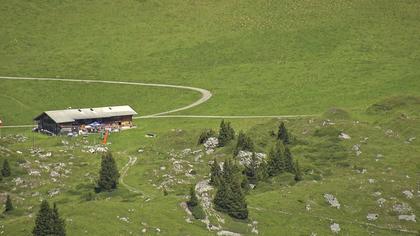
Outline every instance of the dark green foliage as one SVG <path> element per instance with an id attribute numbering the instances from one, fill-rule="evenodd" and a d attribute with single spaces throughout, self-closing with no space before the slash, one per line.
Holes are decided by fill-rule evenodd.
<path id="1" fill-rule="evenodd" d="M 52 230 L 53 223 L 52 218 L 52 211 L 47 201 L 43 200 L 41 204 L 40 209 L 37 215 L 35 222 L 35 226 L 32 232 L 34 236 L 40 236 L 51 235 L 53 231 Z"/>
<path id="2" fill-rule="evenodd" d="M 12 204 L 12 203 L 11 199 L 9 195 L 8 194 L 6 200 L 5 204 L 5 208 L 4 212 L 6 212 L 4 213 L 12 211 L 14 208 Z"/>
<path id="3" fill-rule="evenodd" d="M 285 170 L 286 171 L 290 173 L 294 173 L 295 169 L 293 159 L 293 157 L 287 145 L 285 148 L 284 154 Z"/>
<path id="4" fill-rule="evenodd" d="M 258 170 L 259 167 L 258 166 L 257 160 L 255 152 L 254 152 L 252 156 L 250 164 L 247 166 L 245 166 L 245 174 L 249 182 L 250 183 L 255 185 L 257 182 L 259 178 L 258 175 L 259 175 Z"/>
<path id="5" fill-rule="evenodd" d="M 285 144 L 289 144 L 290 142 L 290 138 L 287 130 L 285 126 L 284 122 L 281 122 L 280 124 L 277 138 L 283 142 Z"/>
<path id="6" fill-rule="evenodd" d="M 194 185 L 190 187 L 190 198 L 188 202 L 187 200 L 187 205 L 193 216 L 197 219 L 203 219 L 205 218 L 205 214 L 199 203 L 195 190 Z"/>
<path id="7" fill-rule="evenodd" d="M 205 213 L 203 209 L 202 210 L 201 206 L 197 206 L 191 209 L 190 210 L 195 219 L 204 219 L 205 217 Z"/>
<path id="8" fill-rule="evenodd" d="M 211 129 L 205 129 L 207 130 L 203 130 L 199 137 L 198 142 L 198 144 L 203 144 L 208 138 L 212 137 L 216 137 L 217 135 L 215 131 Z"/>
<path id="9" fill-rule="evenodd" d="M 223 173 L 221 181 L 216 193 L 214 200 L 216 210 L 226 213 L 235 218 L 240 219 L 247 219 L 248 215 L 247 205 L 245 199 L 245 195 L 242 189 L 241 184 L 235 176 L 236 168 L 228 158 L 224 164 L 223 169 Z"/>
<path id="10" fill-rule="evenodd" d="M 106 154 L 102 156 L 101 168 L 99 173 L 99 177 L 98 184 L 95 190 L 98 192 L 105 191 L 110 191 L 117 188 L 118 179 L 120 175 L 119 174 L 114 158 L 113 158 L 111 153 L 106 153 Z"/>
<path id="11" fill-rule="evenodd" d="M 52 210 L 47 201 L 43 200 L 41 204 L 40 209 L 37 215 L 35 222 L 35 226 L 32 232 L 34 236 L 66 236 L 65 227 L 65 222 L 59 215 L 58 209 L 55 203 Z"/>
<path id="12" fill-rule="evenodd" d="M 234 152 L 234 156 L 238 155 L 239 151 L 254 151 L 254 144 L 251 138 L 248 136 L 242 131 L 240 131 L 238 137 L 237 144 Z"/>
<path id="13" fill-rule="evenodd" d="M 222 173 L 221 169 L 216 159 L 214 159 L 214 161 L 212 165 L 211 164 L 211 169 L 210 184 L 217 187 L 220 183 L 220 180 Z"/>
<path id="14" fill-rule="evenodd" d="M 297 182 L 303 180 L 302 174 L 300 168 L 298 161 L 296 161 L 294 165 L 295 171 L 294 169 L 295 175 L 294 180 Z"/>
<path id="15" fill-rule="evenodd" d="M 259 164 L 257 174 L 257 177 L 258 181 L 262 181 L 266 180 L 269 176 L 268 170 L 268 166 L 267 162 L 263 161 Z"/>
<path id="16" fill-rule="evenodd" d="M 190 191 L 190 198 L 188 202 L 187 203 L 187 204 L 190 209 L 198 205 L 198 199 L 196 195 L 194 186 L 191 186 Z"/>
<path id="17" fill-rule="evenodd" d="M 226 145 L 232 140 L 235 138 L 235 132 L 233 128 L 231 126 L 230 122 L 224 122 L 224 120 L 222 120 L 220 124 L 219 134 L 218 139 L 220 148 Z"/>
<path id="18" fill-rule="evenodd" d="M 7 159 L 6 158 L 3 162 L 3 164 L 2 168 L 1 173 L 3 177 L 7 177 L 11 175 L 11 172 L 9 163 Z"/>
<path id="19" fill-rule="evenodd" d="M 53 226 L 52 227 L 53 232 L 52 235 L 60 236 L 64 236 L 66 235 L 65 228 L 65 221 L 59 215 L 58 209 L 55 203 L 54 202 L 53 208 L 51 214 L 51 218 Z"/>
<path id="20" fill-rule="evenodd" d="M 284 155 L 285 149 L 283 143 L 279 141 L 275 146 L 270 152 L 268 157 L 267 170 L 269 176 L 275 176 L 285 171 L 285 160 Z"/>

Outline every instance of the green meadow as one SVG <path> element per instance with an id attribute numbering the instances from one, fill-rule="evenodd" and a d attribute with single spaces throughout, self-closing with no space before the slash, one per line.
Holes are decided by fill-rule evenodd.
<path id="1" fill-rule="evenodd" d="M 198 87 L 212 91 L 212 99 L 198 106 L 175 114 L 180 115 L 314 115 L 310 117 L 282 119 L 296 140 L 291 147 L 294 157 L 301 165 L 304 180 L 295 184 L 292 175 L 284 174 L 260 183 L 246 195 L 250 219 L 243 221 L 235 220 L 219 212 L 222 222 L 213 214 L 208 220 L 224 230 L 246 235 L 257 235 L 253 229 L 255 225 L 259 235 L 333 235 L 329 227 L 333 223 L 339 223 L 341 230 L 338 235 L 418 235 L 420 210 L 420 26 L 420 1 L 367 0 L 237 1 L 110 0 L 36 1 L 3 0 L 0 6 L 0 76 L 35 77 L 159 83 Z M 0 167 L 4 159 L 9 159 L 13 175 L 0 181 L 0 202 L 10 193 L 15 209 L 12 213 L 0 214 L 0 235 L 30 235 L 41 199 L 57 202 L 61 216 L 66 218 L 67 235 L 216 235 L 218 231 L 209 231 L 203 222 L 191 219 L 180 204 L 186 201 L 190 186 L 209 177 L 209 161 L 232 157 L 235 141 L 209 155 L 182 154 L 187 149 L 195 151 L 204 149 L 196 141 L 204 128 L 217 130 L 221 119 L 167 118 L 134 120 L 138 128 L 110 135 L 108 148 L 113 154 L 121 171 L 133 157 L 136 161 L 121 178 L 117 191 L 97 194 L 93 192 L 100 165 L 100 153 L 88 153 L 89 148 L 101 142 L 97 135 L 73 138 L 62 136 L 51 137 L 31 132 L 29 128 L 0 128 Z M 47 81 L 20 81 L 0 79 L 0 118 L 4 125 L 32 124 L 35 116 L 45 110 L 130 104 L 140 115 L 147 115 L 183 107 L 200 99 L 200 94 L 188 90 L 124 85 Z M 242 129 L 255 141 L 257 152 L 268 153 L 275 142 L 269 133 L 277 129 L 279 119 L 260 118 L 256 119 L 228 119 L 237 133 Z M 412 208 L 405 214 L 417 216 L 417 222 L 399 220 L 393 206 L 404 203 Z M 331 208 L 322 197 L 326 193 L 334 194 L 342 205 L 340 209 Z M 365 217 L 371 213 L 379 214 L 378 220 L 370 221 Z M 344 140 L 337 138 L 342 131 L 352 138 Z M 357 156 L 354 149 L 355 144 L 360 145 L 361 154 Z M 50 172 L 56 168 L 61 176 L 53 177 Z M 402 193 L 410 190 L 414 195 L 411 199 Z M 378 205 L 379 197 L 387 200 L 382 206 Z M 144 137 L 149 133 L 156 133 L 156 138 Z M 41 171 L 39 175 L 30 175 L 31 170 Z"/>

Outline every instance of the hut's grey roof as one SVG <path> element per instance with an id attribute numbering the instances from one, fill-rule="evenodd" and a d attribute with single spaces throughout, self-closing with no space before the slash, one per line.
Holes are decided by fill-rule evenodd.
<path id="1" fill-rule="evenodd" d="M 57 123 L 62 123 L 73 122 L 77 120 L 107 118 L 111 117 L 133 115 L 138 115 L 128 104 L 123 106 L 119 106 L 103 107 L 93 108 L 71 109 L 62 110 L 46 111 L 39 115 L 33 120 L 37 120 L 44 114 L 48 115 L 49 117 Z"/>

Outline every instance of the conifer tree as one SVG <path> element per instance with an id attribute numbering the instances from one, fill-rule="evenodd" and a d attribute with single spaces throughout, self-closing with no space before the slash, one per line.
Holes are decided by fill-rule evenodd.
<path id="1" fill-rule="evenodd" d="M 243 131 L 240 131 L 239 133 L 237 142 L 234 153 L 234 156 L 237 156 L 240 150 L 241 151 L 254 151 L 254 146 L 253 142 L 250 137 L 246 135 Z"/>
<path id="2" fill-rule="evenodd" d="M 262 181 L 266 180 L 269 176 L 268 170 L 268 166 L 266 161 L 261 161 L 261 162 L 258 167 L 257 172 L 257 179 L 258 181 Z"/>
<path id="3" fill-rule="evenodd" d="M 295 175 L 294 180 L 297 182 L 303 180 L 302 174 L 300 168 L 298 161 L 296 161 L 294 166 L 295 168 Z"/>
<path id="4" fill-rule="evenodd" d="M 245 199 L 245 195 L 239 183 L 235 181 L 236 182 L 233 182 L 231 187 L 232 191 L 231 203 L 229 206 L 228 214 L 233 217 L 239 219 L 245 219 L 248 217 L 248 213 L 247 204 Z"/>
<path id="5" fill-rule="evenodd" d="M 210 137 L 215 137 L 216 135 L 215 131 L 211 129 L 205 129 L 207 130 L 203 130 L 199 137 L 198 142 L 198 144 L 202 144 L 207 141 Z"/>
<path id="6" fill-rule="evenodd" d="M 12 211 L 14 208 L 12 204 L 12 203 L 11 199 L 9 195 L 7 195 L 5 204 L 5 208 L 4 212 L 6 212 L 4 213 Z"/>
<path id="7" fill-rule="evenodd" d="M 250 183 L 255 185 L 257 183 L 258 179 L 258 165 L 257 161 L 256 154 L 254 151 L 251 158 L 250 164 L 245 167 L 245 173 L 247 178 L 249 182 Z"/>
<path id="8" fill-rule="evenodd" d="M 40 209 L 37 215 L 35 222 L 35 226 L 32 232 L 34 236 L 39 236 L 52 235 L 53 231 L 53 227 L 52 212 L 50 207 L 47 201 L 43 200 L 41 204 Z"/>
<path id="9" fill-rule="evenodd" d="M 288 132 L 285 126 L 284 122 L 281 122 L 279 128 L 278 135 L 278 139 L 282 141 L 284 144 L 288 144 L 290 143 L 289 136 Z"/>
<path id="10" fill-rule="evenodd" d="M 220 184 L 220 180 L 222 173 L 221 169 L 216 159 L 215 158 L 211 167 L 211 173 L 210 180 L 210 184 L 214 186 L 218 186 Z"/>
<path id="11" fill-rule="evenodd" d="M 233 128 L 231 127 L 230 122 L 225 122 L 223 119 L 220 124 L 218 140 L 219 142 L 219 146 L 222 147 L 226 145 L 232 140 L 235 138 L 235 132 Z"/>
<path id="12" fill-rule="evenodd" d="M 295 169 L 292 155 L 289 148 L 286 145 L 284 153 L 285 168 L 285 172 L 286 171 L 290 173 L 294 173 Z"/>
<path id="13" fill-rule="evenodd" d="M 101 167 L 99 174 L 99 178 L 97 188 L 96 186 L 96 190 L 97 192 L 106 191 L 110 191 L 117 188 L 118 180 L 118 179 L 120 175 L 117 168 L 114 158 L 113 158 L 111 153 L 106 153 L 106 154 L 102 156 Z"/>
<path id="14" fill-rule="evenodd" d="M 236 167 L 232 163 L 229 158 L 224 162 L 222 179 L 216 193 L 214 201 L 216 210 L 224 212 L 228 214 L 233 217 L 240 219 L 247 219 L 248 215 L 247 205 L 245 201 L 245 196 L 241 188 L 241 184 L 235 176 Z"/>
<path id="15" fill-rule="evenodd" d="M 11 172 L 9 163 L 7 159 L 6 158 L 3 162 L 3 166 L 1 172 L 1 173 L 3 177 L 7 177 L 11 175 Z"/>
<path id="16" fill-rule="evenodd" d="M 57 236 L 64 236 L 66 235 L 65 226 L 65 222 L 59 215 L 58 209 L 55 203 L 54 202 L 53 208 L 51 213 L 52 227 L 52 231 L 53 231 L 52 235 Z"/>
<path id="17" fill-rule="evenodd" d="M 269 176 L 275 176 L 281 173 L 285 170 L 284 151 L 284 146 L 282 142 L 277 142 L 276 146 L 270 151 L 267 164 L 268 166 L 268 172 Z"/>
<path id="18" fill-rule="evenodd" d="M 49 203 L 44 199 L 41 204 L 40 209 L 37 215 L 35 222 L 35 226 L 32 232 L 33 236 L 66 236 L 65 228 L 65 224 L 64 219 L 60 218 L 57 206 L 54 203 L 53 209 L 50 208 Z"/>

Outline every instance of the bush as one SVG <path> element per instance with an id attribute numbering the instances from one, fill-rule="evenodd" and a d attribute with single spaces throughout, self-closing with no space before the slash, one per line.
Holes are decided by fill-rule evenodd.
<path id="1" fill-rule="evenodd" d="M 204 219 L 205 217 L 205 213 L 201 207 L 202 206 L 198 205 L 196 206 L 191 209 L 190 210 L 195 219 Z"/>
<path id="2" fill-rule="evenodd" d="M 205 129 L 207 130 L 203 130 L 200 135 L 198 139 L 198 144 L 203 144 L 208 138 L 212 137 L 216 137 L 217 135 L 215 131 L 211 129 Z"/>

